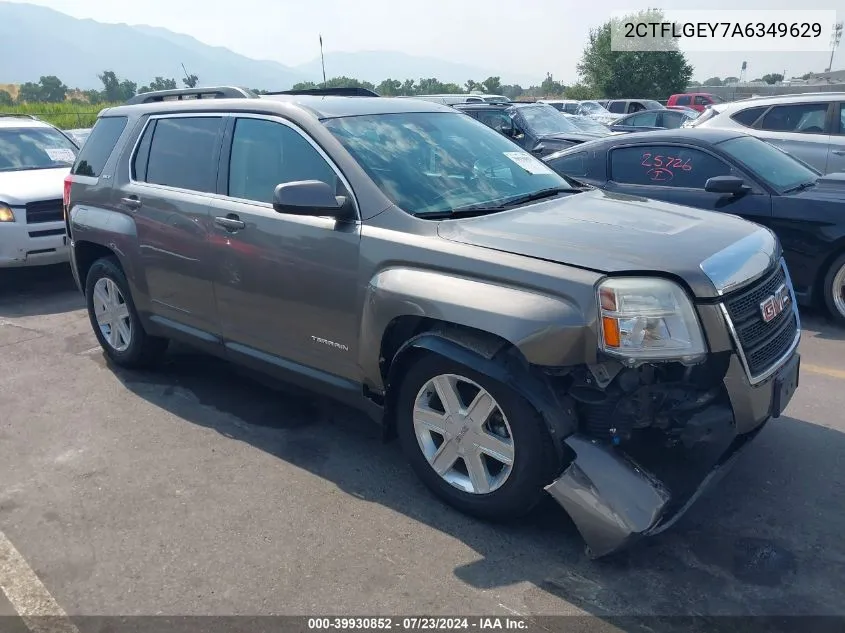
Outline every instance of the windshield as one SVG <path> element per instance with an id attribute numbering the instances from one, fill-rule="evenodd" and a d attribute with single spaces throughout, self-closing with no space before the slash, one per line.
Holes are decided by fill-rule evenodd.
<path id="1" fill-rule="evenodd" d="M 74 163 L 78 150 L 76 146 L 66 137 L 56 130 L 46 127 L 24 127 L 20 128 L 0 128 L 0 172 L 70 167 Z"/>
<path id="2" fill-rule="evenodd" d="M 343 117 L 327 120 L 323 123 L 345 147 L 381 190 L 399 207 L 412 214 L 443 212 L 473 206 L 495 206 L 511 199 L 558 187 L 568 188 L 572 186 L 542 162 L 518 147 L 511 140 L 468 116 L 456 113 L 401 113 Z"/>
<path id="3" fill-rule="evenodd" d="M 642 103 L 648 109 L 665 109 L 665 106 L 657 101 L 653 100 L 643 100 Z"/>
<path id="4" fill-rule="evenodd" d="M 530 132 L 535 136 L 539 137 L 561 133 L 578 133 L 581 131 L 575 124 L 571 122 L 558 111 L 550 105 L 543 104 L 541 105 L 534 105 L 527 107 L 518 108 L 517 111 L 522 117 Z"/>
<path id="5" fill-rule="evenodd" d="M 750 136 L 731 139 L 718 144 L 724 152 L 748 168 L 775 189 L 781 192 L 805 183 L 814 183 L 820 174 L 787 154 L 766 142 Z"/>
<path id="6" fill-rule="evenodd" d="M 590 101 L 585 101 L 580 104 L 580 110 L 586 113 L 593 114 L 603 114 L 610 112 L 605 108 L 596 102 Z"/>
<path id="7" fill-rule="evenodd" d="M 591 134 L 610 135 L 611 133 L 610 128 L 595 120 L 585 116 L 578 116 L 576 115 L 569 119 L 573 123 L 583 131 Z"/>

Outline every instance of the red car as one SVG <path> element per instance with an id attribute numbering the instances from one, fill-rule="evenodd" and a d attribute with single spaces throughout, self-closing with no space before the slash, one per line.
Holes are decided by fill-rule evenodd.
<path id="1" fill-rule="evenodd" d="M 670 108 L 673 106 L 686 106 L 701 112 L 705 110 L 707 106 L 719 103 L 724 103 L 724 100 L 715 95 L 708 93 L 685 93 L 672 95 L 667 102 L 666 106 Z"/>

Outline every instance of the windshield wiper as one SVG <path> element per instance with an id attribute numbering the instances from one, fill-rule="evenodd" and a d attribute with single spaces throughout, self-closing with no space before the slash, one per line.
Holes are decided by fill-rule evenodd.
<path id="1" fill-rule="evenodd" d="M 530 202 L 550 197 L 564 192 L 579 193 L 580 189 L 568 187 L 555 187 L 540 190 L 527 194 L 506 199 L 501 203 L 493 205 L 470 205 L 462 207 L 457 207 L 451 210 L 444 211 L 426 212 L 415 214 L 416 217 L 431 219 L 463 217 L 469 217 L 508 210 Z"/>
<path id="2" fill-rule="evenodd" d="M 787 189 L 782 192 L 787 193 L 799 192 L 810 188 L 817 185 L 815 181 L 808 181 Z"/>

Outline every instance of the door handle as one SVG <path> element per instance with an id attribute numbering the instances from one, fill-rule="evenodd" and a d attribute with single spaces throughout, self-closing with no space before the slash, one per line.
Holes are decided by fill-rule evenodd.
<path id="1" fill-rule="evenodd" d="M 135 195 L 125 197 L 121 198 L 121 202 L 127 207 L 131 210 L 136 210 L 142 206 L 141 200 Z"/>
<path id="2" fill-rule="evenodd" d="M 245 223 L 239 219 L 239 217 L 235 214 L 229 214 L 224 217 L 215 217 L 214 222 L 216 225 L 230 232 L 235 232 L 246 227 Z"/>

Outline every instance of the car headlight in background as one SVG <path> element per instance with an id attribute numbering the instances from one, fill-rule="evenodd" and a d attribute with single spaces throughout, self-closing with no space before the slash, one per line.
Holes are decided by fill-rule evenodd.
<path id="1" fill-rule="evenodd" d="M 608 278 L 598 286 L 598 294 L 601 322 L 600 348 L 603 352 L 624 359 L 633 365 L 636 361 L 661 360 L 673 360 L 688 363 L 699 362 L 706 353 L 706 346 L 697 314 L 686 292 L 677 284 L 666 279 L 642 277 Z"/>
<path id="2" fill-rule="evenodd" d="M 14 214 L 11 208 L 7 204 L 0 203 L 0 223 L 7 222 L 14 222 L 15 218 Z"/>

